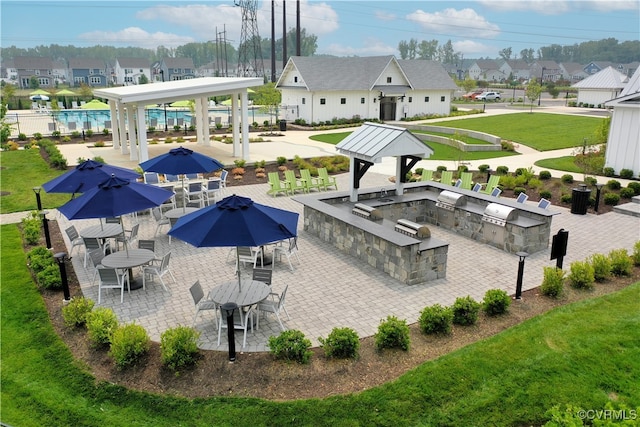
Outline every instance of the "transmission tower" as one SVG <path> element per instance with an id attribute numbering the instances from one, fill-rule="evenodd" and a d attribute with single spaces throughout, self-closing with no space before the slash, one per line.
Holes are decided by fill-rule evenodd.
<path id="1" fill-rule="evenodd" d="M 264 68 L 256 15 L 257 13 L 257 0 L 234 0 L 234 4 L 241 7 L 242 13 L 242 23 L 239 50 L 238 53 L 238 70 L 237 75 L 243 77 L 262 77 L 264 74 Z"/>

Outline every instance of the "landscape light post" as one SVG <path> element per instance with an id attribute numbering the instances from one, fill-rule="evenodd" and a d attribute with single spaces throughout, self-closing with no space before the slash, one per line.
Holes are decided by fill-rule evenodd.
<path id="1" fill-rule="evenodd" d="M 63 304 L 67 304 L 70 300 L 70 293 L 68 283 L 68 279 L 66 269 L 66 265 L 65 263 L 68 255 L 64 252 L 59 252 L 54 255 L 54 257 L 57 262 L 59 266 L 64 297 Z"/>
<path id="2" fill-rule="evenodd" d="M 604 185 L 605 184 L 599 183 L 597 183 L 595 184 L 596 188 L 596 194 L 594 210 L 597 215 L 598 212 L 599 205 L 600 199 L 601 191 Z"/>
<path id="3" fill-rule="evenodd" d="M 519 258 L 518 272 L 516 289 L 515 300 L 521 300 L 522 289 L 523 275 L 525 259 L 529 254 L 526 252 L 517 252 L 516 254 Z"/>
<path id="4" fill-rule="evenodd" d="M 41 187 L 33 187 L 32 189 L 36 195 L 36 199 L 38 212 L 42 220 L 42 223 L 45 236 L 46 245 L 47 249 L 51 249 L 52 246 L 51 241 L 48 224 L 48 220 L 46 217 L 47 212 L 42 210 L 42 205 L 40 193 L 41 191 Z"/>
<path id="5" fill-rule="evenodd" d="M 542 88 L 543 84 L 544 72 L 546 69 L 545 67 L 542 67 L 541 75 L 541 79 L 540 84 L 541 88 L 539 96 L 538 105 L 539 107 L 541 104 L 541 100 Z"/>

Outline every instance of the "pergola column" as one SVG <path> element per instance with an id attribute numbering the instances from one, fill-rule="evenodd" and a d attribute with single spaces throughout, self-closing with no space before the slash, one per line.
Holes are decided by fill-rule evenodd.
<path id="1" fill-rule="evenodd" d="M 120 148 L 122 154 L 129 154 L 128 141 L 127 135 L 125 115 L 126 111 L 126 107 L 121 103 L 119 103 L 118 114 L 118 122 L 120 142 Z"/>
<path id="2" fill-rule="evenodd" d="M 137 108 L 137 123 L 138 145 L 138 156 L 139 162 L 143 162 L 149 159 L 148 152 L 147 140 L 146 136 L 145 111 L 144 105 L 138 103 Z"/>
<path id="3" fill-rule="evenodd" d="M 117 149 L 120 148 L 120 143 L 119 122 L 117 112 L 117 106 L 115 100 L 109 100 L 110 114 L 112 121 L 112 131 L 113 149 Z"/>
<path id="4" fill-rule="evenodd" d="M 129 105 L 127 108 L 127 117 L 128 131 L 130 150 L 130 160 L 138 160 L 138 147 L 135 126 L 135 114 L 133 106 Z"/>
<path id="5" fill-rule="evenodd" d="M 249 126 L 248 113 L 248 93 L 245 88 L 240 94 L 241 98 L 241 114 L 242 136 L 242 158 L 246 161 L 250 161 L 249 138 L 249 134 L 248 130 Z M 235 124 L 234 127 L 235 130 Z"/>
<path id="6" fill-rule="evenodd" d="M 232 119 L 232 124 L 233 146 L 233 157 L 240 157 L 240 144 L 239 135 L 240 137 L 239 128 L 239 118 L 237 113 L 238 111 L 238 92 L 234 92 L 232 95 L 232 103 L 231 107 Z"/>

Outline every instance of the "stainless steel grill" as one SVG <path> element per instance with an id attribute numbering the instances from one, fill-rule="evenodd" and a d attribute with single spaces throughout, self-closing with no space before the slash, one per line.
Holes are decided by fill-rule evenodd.
<path id="1" fill-rule="evenodd" d="M 447 190 L 443 190 L 439 195 L 436 202 L 436 207 L 449 211 L 453 211 L 457 207 L 464 206 L 466 203 L 466 199 L 464 195 Z"/>
<path id="2" fill-rule="evenodd" d="M 499 204 L 495 203 L 490 203 L 485 209 L 483 213 L 482 221 L 497 225 L 502 227 L 506 226 L 507 221 L 514 220 L 517 216 L 517 210 L 514 208 Z"/>

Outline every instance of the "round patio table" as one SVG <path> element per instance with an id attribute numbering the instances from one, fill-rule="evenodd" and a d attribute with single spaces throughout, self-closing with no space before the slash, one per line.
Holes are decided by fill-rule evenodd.
<path id="1" fill-rule="evenodd" d="M 105 239 L 115 237 L 123 233 L 123 228 L 121 224 L 109 223 L 108 224 L 98 225 L 92 226 L 82 229 L 79 233 L 81 237 L 86 238 L 92 238 Z"/>
<path id="2" fill-rule="evenodd" d="M 178 208 L 175 208 L 168 211 L 164 213 L 165 218 L 174 219 L 179 218 L 185 215 L 196 211 L 200 208 L 188 207 L 183 208 L 182 207 Z"/>
<path id="3" fill-rule="evenodd" d="M 242 280 L 241 289 L 237 281 L 227 282 L 212 289 L 209 293 L 209 298 L 221 305 L 225 303 L 232 302 L 236 303 L 240 307 L 244 307 L 256 304 L 268 297 L 271 289 L 266 283 L 254 280 Z"/>
<path id="4" fill-rule="evenodd" d="M 132 291 L 143 287 L 142 281 L 133 281 L 133 275 L 132 268 L 140 266 L 148 263 L 155 258 L 155 254 L 153 251 L 146 249 L 129 249 L 112 253 L 103 258 L 101 264 L 108 268 L 125 269 L 129 269 L 129 286 Z"/>

